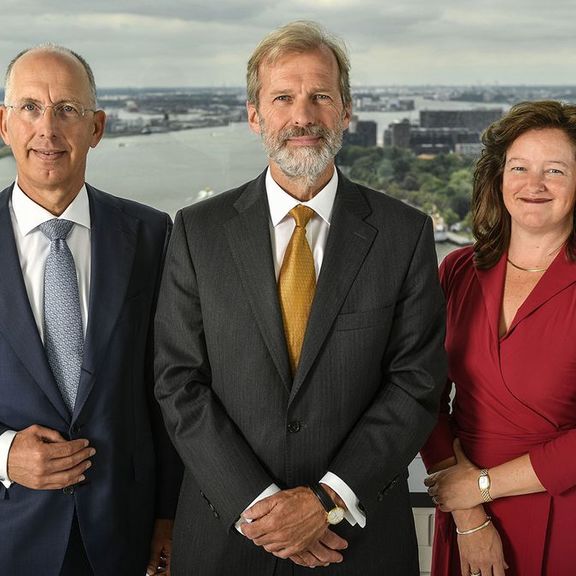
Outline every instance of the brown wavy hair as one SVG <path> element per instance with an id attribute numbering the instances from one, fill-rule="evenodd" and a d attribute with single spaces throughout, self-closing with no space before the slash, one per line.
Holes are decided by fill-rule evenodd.
<path id="1" fill-rule="evenodd" d="M 472 203 L 473 231 L 476 240 L 474 248 L 476 267 L 487 270 L 496 264 L 509 245 L 511 225 L 511 218 L 504 204 L 502 190 L 502 182 L 507 150 L 518 137 L 527 131 L 552 128 L 562 130 L 572 142 L 576 157 L 576 106 L 549 100 L 522 102 L 513 106 L 506 115 L 488 127 L 481 137 L 484 148 L 475 168 Z M 566 251 L 570 260 L 576 260 L 576 208 L 574 209 L 572 233 L 567 243 Z"/>

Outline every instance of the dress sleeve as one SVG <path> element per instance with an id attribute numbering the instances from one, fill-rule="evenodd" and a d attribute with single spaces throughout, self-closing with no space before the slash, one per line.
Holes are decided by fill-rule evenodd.
<path id="1" fill-rule="evenodd" d="M 574 455 L 576 451 L 576 428 L 565 432 L 559 437 L 539 445 L 528 453 L 534 470 L 540 481 L 549 494 L 556 496 L 576 486 L 576 459 Z"/>

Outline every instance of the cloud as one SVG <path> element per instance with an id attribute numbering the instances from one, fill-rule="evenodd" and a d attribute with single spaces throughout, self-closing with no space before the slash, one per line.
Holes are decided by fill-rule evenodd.
<path id="1" fill-rule="evenodd" d="M 315 19 L 344 39 L 352 58 L 352 80 L 354 84 L 436 83 L 453 84 L 476 82 L 555 83 L 574 83 L 576 36 L 573 31 L 576 7 L 572 0 L 556 0 L 552 6 L 537 0 L 442 0 L 432 3 L 427 0 L 405 0 L 393 3 L 380 0 L 269 0 L 221 0 L 217 2 L 190 0 L 106 0 L 90 3 L 67 0 L 51 3 L 34 0 L 5 0 L 0 41 L 0 66 L 5 68 L 9 60 L 23 48 L 50 40 L 74 48 L 91 62 L 100 86 L 201 85 L 243 85 L 246 61 L 258 41 L 272 29 L 296 19 Z"/>

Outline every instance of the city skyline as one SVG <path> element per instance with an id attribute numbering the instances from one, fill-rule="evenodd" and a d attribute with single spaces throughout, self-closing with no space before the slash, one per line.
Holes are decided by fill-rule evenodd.
<path id="1" fill-rule="evenodd" d="M 551 8 L 536 0 L 513 0 L 503 3 L 497 1 L 445 0 L 432 4 L 421 0 L 405 0 L 400 4 L 378 0 L 294 0 L 289 4 L 275 0 L 221 0 L 217 3 L 206 3 L 195 0 L 168 0 L 161 2 L 146 0 L 101 1 L 97 3 L 81 3 L 62 0 L 53 6 L 36 0 L 3 0 L 3 33 L 0 42 L 0 68 L 5 69 L 10 59 L 23 48 L 50 41 L 70 47 L 84 56 L 93 67 L 98 85 L 102 88 L 160 86 L 243 86 L 246 62 L 255 45 L 270 30 L 295 19 L 314 19 L 344 40 L 352 58 L 352 86 L 401 85 L 498 85 L 576 85 L 576 37 L 573 32 L 573 23 L 576 19 L 576 5 L 570 0 L 557 0 Z"/>

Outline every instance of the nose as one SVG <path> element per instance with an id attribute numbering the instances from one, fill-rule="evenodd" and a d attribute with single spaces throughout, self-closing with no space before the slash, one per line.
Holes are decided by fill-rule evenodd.
<path id="1" fill-rule="evenodd" d="M 36 121 L 40 135 L 49 138 L 55 137 L 56 133 L 57 118 L 53 106 L 46 106 L 41 116 Z"/>
<path id="2" fill-rule="evenodd" d="M 533 171 L 530 175 L 529 180 L 529 184 L 530 190 L 535 192 L 539 192 L 543 191 L 546 187 L 545 178 L 545 174 L 541 172 L 537 171 Z"/>
<path id="3" fill-rule="evenodd" d="M 292 118 L 294 125 L 303 126 L 309 126 L 315 124 L 316 120 L 316 116 L 314 104 L 307 98 L 296 99 L 292 108 Z"/>

